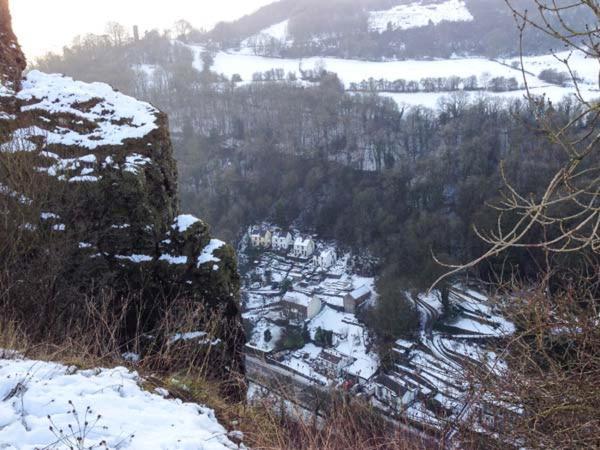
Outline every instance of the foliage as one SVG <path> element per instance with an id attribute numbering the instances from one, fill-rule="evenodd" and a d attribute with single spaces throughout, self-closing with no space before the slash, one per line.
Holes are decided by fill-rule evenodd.
<path id="1" fill-rule="evenodd" d="M 302 327 L 292 326 L 287 325 L 284 329 L 281 336 L 280 340 L 277 346 L 279 350 L 294 350 L 302 348 L 307 342 L 304 331 Z"/>
<path id="2" fill-rule="evenodd" d="M 370 328 L 374 330 L 379 340 L 386 342 L 392 342 L 401 337 L 409 337 L 418 329 L 419 323 L 419 316 L 415 305 L 406 295 L 400 284 L 390 281 L 384 283 L 380 283 L 378 287 L 379 291 L 379 296 L 374 306 L 366 313 L 366 321 Z"/>
<path id="3" fill-rule="evenodd" d="M 324 330 L 320 327 L 318 327 L 315 333 L 314 340 L 316 345 L 323 347 L 331 347 L 333 344 L 333 332 L 329 330 Z"/>

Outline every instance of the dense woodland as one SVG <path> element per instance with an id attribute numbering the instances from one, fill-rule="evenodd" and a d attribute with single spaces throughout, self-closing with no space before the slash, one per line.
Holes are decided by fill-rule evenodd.
<path id="1" fill-rule="evenodd" d="M 440 112 L 418 107 L 402 110 L 392 101 L 372 93 L 348 94 L 334 74 L 325 73 L 307 85 L 288 80 L 255 82 L 241 85 L 210 72 L 211 56 L 204 53 L 204 72 L 193 69 L 194 54 L 189 48 L 154 31 L 137 41 L 131 40 L 124 29 L 112 23 L 106 36 L 84 36 L 60 56 L 49 55 L 37 64 L 45 71 L 66 73 L 82 80 L 106 80 L 124 91 L 150 101 L 169 113 L 180 168 L 181 198 L 184 208 L 206 219 L 218 236 L 234 242 L 248 225 L 267 219 L 285 227 L 294 225 L 337 240 L 358 254 L 371 253 L 381 260 L 379 288 L 391 306 L 398 302 L 398 293 L 406 289 L 424 290 L 444 269 L 433 260 L 432 255 L 449 262 L 466 261 L 482 253 L 486 248 L 473 230 L 474 223 L 483 229 L 493 228 L 496 215 L 485 203 L 496 201 L 504 184 L 499 167 L 502 161 L 512 184 L 527 192 L 536 192 L 563 161 L 561 154 L 541 136 L 529 104 L 524 101 L 498 101 L 484 96 L 468 101 L 462 93 L 450 93 L 440 104 Z M 523 277 L 537 272 L 537 254 L 514 251 L 502 260 L 492 260 L 478 268 L 478 276 L 489 278 L 514 270 Z M 564 123 L 578 111 L 578 105 L 568 101 L 557 105 L 537 106 L 551 111 L 557 123 Z M 407 315 L 396 308 L 398 321 Z"/>
<path id="2" fill-rule="evenodd" d="M 319 55 L 370 59 L 401 58 L 448 57 L 455 54 L 495 57 L 517 55 L 519 51 L 518 42 L 518 32 L 511 13 L 504 1 L 492 0 L 466 0 L 466 5 L 475 20 L 457 25 L 449 21 L 409 30 L 396 30 L 391 27 L 383 33 L 370 32 L 368 28 L 368 11 L 385 10 L 403 3 L 397 0 L 332 0 L 328 1 L 302 0 L 284 0 L 266 6 L 257 12 L 232 23 L 222 23 L 209 33 L 196 33 L 193 38 L 202 42 L 210 42 L 223 48 L 235 48 L 245 39 L 276 23 L 289 19 L 288 32 L 293 43 L 284 44 L 275 40 L 256 43 L 256 53 L 273 56 L 298 57 Z M 530 27 L 525 34 L 525 53 L 546 52 L 549 47 L 560 48 L 561 42 L 543 32 Z M 568 22 L 593 24 L 593 15 L 582 9 L 566 8 L 562 19 Z M 513 2 L 516 7 L 533 11 L 537 10 L 532 0 L 518 0 Z M 556 3 L 567 5 L 566 1 Z"/>

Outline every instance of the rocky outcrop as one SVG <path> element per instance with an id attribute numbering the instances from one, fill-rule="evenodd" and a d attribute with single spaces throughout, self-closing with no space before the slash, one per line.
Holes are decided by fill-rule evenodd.
<path id="1" fill-rule="evenodd" d="M 0 0 L 0 84 L 8 89 L 15 90 L 19 90 L 21 77 L 26 65 L 26 61 L 12 29 L 10 11 L 9 12 L 8 0 Z"/>
<path id="2" fill-rule="evenodd" d="M 23 157 L 48 187 L 41 214 L 42 224 L 53 232 L 68 234 L 71 245 L 64 250 L 65 267 L 60 276 L 60 283 L 88 297 L 107 288 L 119 298 L 135 298 L 127 331 L 130 335 L 153 331 L 171 305 L 182 299 L 205 307 L 206 315 L 198 319 L 197 330 L 202 331 L 208 320 L 216 320 L 220 326 L 211 328 L 216 334 L 212 342 L 221 344 L 223 360 L 214 367 L 226 371 L 242 371 L 243 330 L 239 310 L 239 282 L 234 251 L 230 246 L 211 237 L 208 226 L 197 218 L 179 213 L 177 192 L 177 173 L 166 116 L 151 105 L 121 94 L 104 83 L 82 83 L 66 77 L 33 71 L 21 79 L 24 60 L 10 28 L 6 0 L 1 0 L 0 72 L 3 101 L 0 105 L 0 153 Z"/>

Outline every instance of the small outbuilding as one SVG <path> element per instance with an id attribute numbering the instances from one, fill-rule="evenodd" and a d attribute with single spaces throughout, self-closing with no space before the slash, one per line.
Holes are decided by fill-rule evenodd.
<path id="1" fill-rule="evenodd" d="M 371 288 L 367 285 L 363 285 L 344 296 L 344 312 L 354 314 L 357 308 L 358 307 L 371 298 L 372 293 Z"/>

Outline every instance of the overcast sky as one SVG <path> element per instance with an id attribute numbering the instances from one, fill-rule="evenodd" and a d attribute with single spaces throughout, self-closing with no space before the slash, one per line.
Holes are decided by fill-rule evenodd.
<path id="1" fill-rule="evenodd" d="M 147 29 L 156 28 L 162 29 L 170 28 L 175 21 L 184 18 L 197 27 L 211 28 L 218 21 L 236 19 L 274 1 L 275 0 L 10 0 L 15 30 L 28 58 L 39 56 L 49 51 L 57 51 L 79 34 L 103 32 L 107 21 L 116 21 L 131 27 L 135 24 L 139 25 L 142 32 Z"/>

